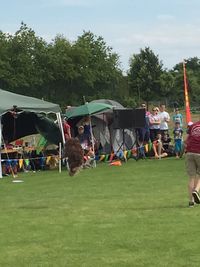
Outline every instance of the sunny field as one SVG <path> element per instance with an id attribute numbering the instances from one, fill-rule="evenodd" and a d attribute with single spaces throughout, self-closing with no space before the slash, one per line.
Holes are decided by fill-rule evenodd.
<path id="1" fill-rule="evenodd" d="M 85 170 L 74 177 L 69 177 L 64 169 L 61 175 L 56 171 L 48 171 L 33 173 L 21 173 L 17 179 L 22 179 L 24 183 L 13 183 L 11 177 L 0 180 L 0 266 L 22 267 L 33 266 L 83 267 L 131 266 L 167 266 L 172 267 L 185 266 L 200 266 L 199 240 L 198 236 L 199 230 L 200 207 L 188 208 L 187 189 L 187 179 L 184 166 L 184 159 L 167 158 L 160 160 L 141 160 L 137 162 L 132 159 L 120 166 L 109 166 L 105 163 L 98 164 L 97 168 Z"/>

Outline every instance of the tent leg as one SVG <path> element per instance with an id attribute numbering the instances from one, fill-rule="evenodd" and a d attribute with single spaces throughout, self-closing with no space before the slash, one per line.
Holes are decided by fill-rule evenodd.
<path id="1" fill-rule="evenodd" d="M 61 114 L 60 113 L 56 113 L 58 124 L 59 127 L 61 131 L 63 142 L 64 145 L 65 143 L 65 139 L 63 127 L 61 116 Z"/>
<path id="2" fill-rule="evenodd" d="M 96 167 L 95 153 L 94 144 L 94 138 L 92 129 L 91 116 L 90 117 L 90 131 L 92 142 L 92 148 L 94 155 L 94 160 L 93 167 Z"/>
<path id="3" fill-rule="evenodd" d="M 59 143 L 59 173 L 61 173 L 62 167 L 62 145 L 63 144 Z"/>
<path id="4" fill-rule="evenodd" d="M 2 169 L 1 156 L 1 152 L 2 138 L 2 128 L 1 119 L 1 115 L 0 118 L 0 178 L 3 178 L 2 173 Z"/>
<path id="5" fill-rule="evenodd" d="M 63 127 L 61 115 L 60 113 L 56 113 L 58 123 L 62 136 L 63 141 L 63 145 L 65 145 L 65 139 Z M 59 173 L 61 173 L 62 165 L 62 154 L 61 143 L 59 143 Z"/>

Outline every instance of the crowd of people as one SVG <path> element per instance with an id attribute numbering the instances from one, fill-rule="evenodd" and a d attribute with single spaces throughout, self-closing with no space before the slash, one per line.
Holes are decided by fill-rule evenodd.
<path id="1" fill-rule="evenodd" d="M 137 129 L 139 146 L 144 146 L 150 142 L 152 143 L 152 149 L 149 153 L 157 159 L 168 156 L 176 155 L 176 158 L 180 158 L 182 154 L 183 148 L 183 117 L 178 108 L 175 109 L 175 113 L 172 118 L 171 118 L 169 114 L 166 110 L 165 104 L 162 104 L 158 107 L 154 106 L 151 113 L 148 111 L 145 102 L 140 107 L 145 109 L 145 124 L 143 128 Z M 170 119 L 172 120 L 173 128 L 171 132 L 173 135 L 173 137 L 170 136 L 169 125 Z"/>

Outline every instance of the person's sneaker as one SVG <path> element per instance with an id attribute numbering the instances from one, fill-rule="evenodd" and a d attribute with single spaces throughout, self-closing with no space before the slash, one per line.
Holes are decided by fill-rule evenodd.
<path id="1" fill-rule="evenodd" d="M 189 202 L 189 207 L 194 207 L 195 203 L 193 202 Z"/>
<path id="2" fill-rule="evenodd" d="M 199 194 L 195 189 L 192 193 L 193 199 L 194 197 L 194 201 L 196 204 L 200 204 L 200 198 Z"/>

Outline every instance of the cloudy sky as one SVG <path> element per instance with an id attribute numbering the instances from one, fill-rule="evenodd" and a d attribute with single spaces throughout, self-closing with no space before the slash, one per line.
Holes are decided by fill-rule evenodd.
<path id="1" fill-rule="evenodd" d="M 103 37 L 107 45 L 112 47 L 114 52 L 117 52 L 120 56 L 121 66 L 124 71 L 128 70 L 130 56 L 139 52 L 140 48 L 150 47 L 163 63 L 165 68 L 169 69 L 184 59 L 196 56 L 200 58 L 200 18 L 199 14 L 200 8 L 200 0 L 106 0 L 7 0 L 1 0 L 0 30 L 4 32 L 15 33 L 19 29 L 21 21 L 25 23 L 36 32 L 36 35 L 42 37 L 49 42 L 59 33 L 64 35 L 68 40 L 73 41 L 85 31 L 90 31 L 97 35 Z"/>

